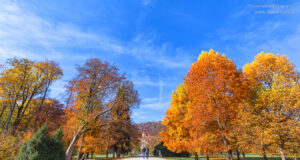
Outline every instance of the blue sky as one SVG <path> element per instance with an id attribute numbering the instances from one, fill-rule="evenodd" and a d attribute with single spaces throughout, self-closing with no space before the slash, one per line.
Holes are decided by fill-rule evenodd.
<path id="1" fill-rule="evenodd" d="M 288 56 L 293 63 L 300 65 L 300 18 L 298 1 L 288 0 L 276 1 L 248 0 L 211 0 L 206 2 L 195 0 L 185 1 L 181 0 L 87 0 L 83 1 L 35 0 L 22 1 L 14 0 L 0 0 L 0 63 L 5 63 L 7 58 L 17 57 L 21 58 L 25 57 L 35 60 L 42 60 L 46 59 L 58 62 L 65 72 L 63 78 L 54 84 L 51 91 L 51 97 L 62 99 L 63 85 L 76 74 L 75 65 L 84 63 L 87 58 L 95 57 L 114 64 L 132 80 L 142 99 L 141 107 L 133 111 L 133 120 L 137 122 L 156 121 L 162 119 L 169 104 L 172 91 L 181 83 L 190 66 L 203 50 L 207 51 L 211 48 L 234 60 L 238 68 L 252 61 L 257 53 L 261 51 L 284 54 Z"/>

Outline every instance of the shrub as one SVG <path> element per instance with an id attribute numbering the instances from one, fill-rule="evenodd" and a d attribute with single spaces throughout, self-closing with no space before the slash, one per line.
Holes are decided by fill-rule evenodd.
<path id="1" fill-rule="evenodd" d="M 167 149 L 167 147 L 163 145 L 163 142 L 161 142 L 161 143 L 155 146 L 153 153 L 154 156 L 159 156 L 159 150 L 160 150 L 163 157 L 190 157 L 190 154 L 187 152 L 176 153 L 171 151 Z"/>
<path id="2" fill-rule="evenodd" d="M 63 134 L 61 129 L 57 130 L 52 137 L 50 137 L 46 125 L 43 125 L 29 140 L 24 143 L 21 149 L 17 158 L 17 160 L 42 160 L 40 159 L 47 160 L 65 160 L 65 154 L 64 147 L 62 139 Z"/>
<path id="3" fill-rule="evenodd" d="M 11 160 L 15 159 L 16 156 L 21 145 L 20 141 L 17 140 L 21 138 L 20 137 L 14 136 L 7 134 L 0 134 L 0 159 L 3 160 Z"/>

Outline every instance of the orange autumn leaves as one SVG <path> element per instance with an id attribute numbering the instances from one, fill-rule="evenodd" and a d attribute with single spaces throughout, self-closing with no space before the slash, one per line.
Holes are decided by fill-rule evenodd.
<path id="1" fill-rule="evenodd" d="M 236 68 L 233 61 L 222 55 L 212 50 L 208 52 L 202 52 L 197 61 L 193 63 L 182 84 L 178 86 L 176 92 L 173 92 L 170 106 L 162 123 L 168 127 L 166 131 L 162 132 L 162 139 L 167 147 L 173 151 L 179 152 L 183 151 L 196 152 L 208 155 L 216 155 L 222 153 L 226 153 L 226 159 L 232 159 L 232 152 L 243 151 L 263 154 L 280 152 L 284 160 L 286 154 L 295 154 L 294 151 L 300 146 L 295 143 L 299 137 L 299 130 L 287 131 L 283 133 L 287 137 L 283 142 L 281 133 L 290 127 L 299 128 L 299 90 L 299 74 L 285 56 L 261 53 L 257 55 L 255 59 L 252 63 L 245 65 L 244 72 Z M 256 140 L 254 136 L 265 130 L 266 126 L 270 127 L 268 136 L 264 135 L 263 143 L 249 143 Z M 263 148 L 264 153 L 260 151 L 265 142 L 267 147 Z M 257 121 L 258 116 L 261 121 Z M 257 108 L 265 108 L 260 110 Z M 266 114 L 262 114 L 265 110 Z"/>

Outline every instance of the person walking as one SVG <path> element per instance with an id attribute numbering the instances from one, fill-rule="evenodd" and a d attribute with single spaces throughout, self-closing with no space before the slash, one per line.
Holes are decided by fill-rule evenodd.
<path id="1" fill-rule="evenodd" d="M 142 151 L 142 155 L 143 159 L 145 159 L 146 149 L 147 148 L 143 148 Z"/>
<path id="2" fill-rule="evenodd" d="M 149 148 L 147 148 L 146 151 L 146 157 L 148 160 L 149 156 Z"/>

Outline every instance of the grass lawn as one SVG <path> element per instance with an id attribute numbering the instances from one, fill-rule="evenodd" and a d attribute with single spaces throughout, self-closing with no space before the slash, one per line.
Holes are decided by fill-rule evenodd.
<path id="1" fill-rule="evenodd" d="M 252 160 L 250 159 L 259 160 L 263 160 L 263 157 L 259 155 L 255 154 L 248 153 L 244 155 L 247 157 L 244 159 Z M 192 157 L 163 157 L 163 159 L 170 160 L 194 160 L 194 156 L 190 156 Z M 106 154 L 95 154 L 94 153 L 93 158 L 98 159 L 104 159 L 106 158 Z M 281 158 L 278 154 L 277 156 L 267 156 L 268 160 L 281 160 Z M 222 159 L 226 159 L 225 155 L 221 155 L 221 156 L 214 157 L 210 156 L 210 159 L 215 160 Z M 203 155 L 199 155 L 198 158 L 201 159 L 206 159 L 206 156 Z M 108 154 L 108 158 L 112 158 L 114 154 L 110 153 Z M 126 156 L 121 155 L 121 158 L 125 158 L 130 157 L 130 155 Z M 291 157 L 287 157 L 287 160 L 293 160 L 293 158 Z M 233 155 L 234 159 L 237 160 L 236 155 Z M 241 159 L 243 159 L 242 153 L 240 156 Z M 78 157 L 76 156 L 77 157 L 72 157 L 74 158 Z M 89 156 L 91 156 L 90 154 Z"/>
<path id="2" fill-rule="evenodd" d="M 194 160 L 194 156 L 190 156 L 192 157 L 163 157 L 164 159 L 169 160 Z M 261 160 L 264 158 L 260 155 L 259 155 L 248 153 L 249 154 L 245 154 L 245 159 L 250 159 L 248 160 L 253 159 Z M 276 155 L 274 156 L 267 156 L 268 160 L 281 160 L 281 158 L 278 154 L 276 157 Z M 224 159 L 226 158 L 225 155 L 220 155 L 222 156 L 213 157 L 211 156 L 208 158 L 213 159 Z M 206 159 L 206 156 L 200 155 L 197 157 L 200 159 Z M 287 160 L 293 160 L 293 158 L 291 157 L 287 157 Z M 236 155 L 233 155 L 233 158 L 236 159 L 237 159 Z M 241 153 L 240 158 L 243 159 L 243 155 Z"/>
<path id="3" fill-rule="evenodd" d="M 94 153 L 93 158 L 106 158 L 106 154 L 95 154 Z M 111 153 L 109 153 L 108 156 L 108 158 L 113 158 L 113 154 Z M 121 158 L 131 157 L 128 155 L 129 156 L 125 156 L 121 154 Z M 77 158 L 77 156 L 74 156 L 74 158 Z M 115 159 L 116 157 L 118 155 L 115 155 Z M 88 156 L 91 157 L 91 154 Z"/>

